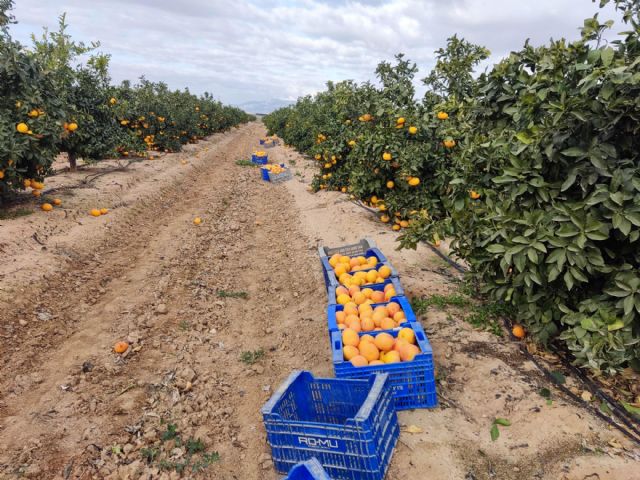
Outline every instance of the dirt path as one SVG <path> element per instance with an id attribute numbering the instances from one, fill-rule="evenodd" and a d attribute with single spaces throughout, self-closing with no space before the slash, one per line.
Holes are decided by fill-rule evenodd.
<path id="1" fill-rule="evenodd" d="M 0 222 L 0 322 L 2 374 L 0 381 L 0 478 L 113 479 L 156 478 L 277 479 L 270 462 L 259 410 L 276 386 L 295 368 L 311 369 L 318 376 L 332 376 L 325 320 L 326 297 L 315 247 L 320 243 L 339 244 L 372 235 L 394 263 L 410 296 L 453 291 L 455 274 L 430 251 L 396 252 L 393 236 L 335 193 L 308 194 L 304 159 L 283 146 L 269 150 L 270 157 L 296 163 L 300 174 L 284 186 L 259 182 L 257 170 L 235 165 L 236 159 L 247 158 L 265 129 L 257 123 L 212 138 L 183 152 L 100 177 L 90 188 L 59 190 L 65 209 Z M 551 407 L 536 393 L 545 384 L 533 366 L 525 363 L 514 348 L 444 312 L 430 310 L 422 321 L 433 343 L 439 372 L 442 409 L 401 413 L 401 423 L 420 427 L 424 433 L 403 433 L 389 472 L 388 479 L 589 478 L 631 480 L 640 465 L 631 459 L 638 453 L 605 426 L 555 393 Z M 489 424 L 495 416 L 508 417 L 513 423 L 494 444 L 489 440 Z M 61 175 L 46 183 L 49 189 L 75 183 L 85 173 Z M 123 358 L 111 352 L 113 343 L 124 338 L 132 345 Z M 109 214 L 94 220 L 85 213 L 94 206 L 112 208 Z M 191 221 L 199 215 L 205 222 L 197 228 Z"/>

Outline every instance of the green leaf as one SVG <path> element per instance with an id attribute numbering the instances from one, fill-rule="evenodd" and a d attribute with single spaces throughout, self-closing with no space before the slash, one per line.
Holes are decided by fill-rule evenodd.
<path id="1" fill-rule="evenodd" d="M 511 426 L 511 422 L 507 419 L 501 418 L 496 418 L 494 421 L 495 424 L 507 427 L 510 426 Z"/>
<path id="2" fill-rule="evenodd" d="M 496 441 L 499 437 L 500 434 L 498 428 L 496 424 L 492 424 L 490 431 L 490 436 L 492 441 Z"/>
<path id="3" fill-rule="evenodd" d="M 486 247 L 487 252 L 492 253 L 503 253 L 507 250 L 506 249 L 503 245 L 497 244 L 492 244 Z"/>
<path id="4" fill-rule="evenodd" d="M 547 388 L 541 388 L 538 393 L 539 393 L 539 395 L 547 399 L 551 397 L 551 391 Z"/>
<path id="5" fill-rule="evenodd" d="M 610 66 L 615 54 L 614 50 L 610 47 L 608 47 L 601 50 L 601 58 L 603 66 L 608 67 Z"/>
<path id="6" fill-rule="evenodd" d="M 561 191 L 564 192 L 574 184 L 577 176 L 575 169 L 572 169 L 569 173 L 566 180 L 563 183 L 561 187 Z"/>
<path id="7" fill-rule="evenodd" d="M 571 147 L 561 152 L 563 156 L 564 155 L 570 157 L 585 157 L 588 153 L 583 149 L 579 147 Z"/>
<path id="8" fill-rule="evenodd" d="M 531 144 L 533 142 L 533 138 L 531 137 L 530 133 L 526 131 L 523 131 L 516 134 L 516 138 L 521 142 L 527 145 Z"/>
<path id="9" fill-rule="evenodd" d="M 624 322 L 621 320 L 617 320 L 613 323 L 608 325 L 607 327 L 608 331 L 615 331 L 625 327 Z"/>
<path id="10" fill-rule="evenodd" d="M 585 330 L 591 332 L 596 332 L 599 330 L 598 329 L 594 322 L 592 318 L 588 317 L 581 319 L 580 326 Z"/>
<path id="11" fill-rule="evenodd" d="M 640 408 L 634 406 L 628 403 L 624 402 L 622 404 L 626 411 L 630 413 L 636 417 L 640 419 Z"/>

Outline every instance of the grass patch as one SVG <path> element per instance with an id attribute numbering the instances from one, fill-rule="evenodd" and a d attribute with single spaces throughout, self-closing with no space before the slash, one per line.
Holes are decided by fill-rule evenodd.
<path id="1" fill-rule="evenodd" d="M 190 323 L 186 320 L 181 320 L 179 324 L 179 328 L 183 331 L 185 331 L 189 329 L 190 325 Z"/>
<path id="2" fill-rule="evenodd" d="M 249 294 L 245 291 L 232 291 L 218 290 L 217 294 L 219 298 L 237 298 L 248 299 Z"/>
<path id="3" fill-rule="evenodd" d="M 265 353 L 263 349 L 252 351 L 243 351 L 240 357 L 240 360 L 247 365 L 252 365 L 254 364 L 264 357 Z"/>
<path id="4" fill-rule="evenodd" d="M 254 163 L 249 160 L 241 159 L 235 161 L 236 165 L 244 167 L 257 167 L 258 165 Z"/>
<path id="5" fill-rule="evenodd" d="M 182 439 L 175 424 L 168 424 L 166 430 L 161 435 L 161 445 L 157 448 L 142 448 L 140 451 L 142 458 L 148 465 L 154 465 L 161 470 L 174 471 L 180 474 L 187 471 L 196 472 L 200 472 L 205 470 L 212 464 L 220 460 L 220 455 L 217 451 L 211 452 L 206 452 L 206 448 L 202 440 L 189 437 L 186 441 Z M 183 448 L 185 455 L 181 461 L 171 461 L 171 452 L 175 447 Z"/>
<path id="6" fill-rule="evenodd" d="M 417 315 L 424 315 L 430 307 L 434 307 L 440 310 L 445 310 L 450 307 L 457 308 L 465 308 L 465 312 L 462 316 L 465 321 L 477 328 L 488 331 L 496 335 L 501 337 L 503 333 L 501 318 L 508 317 L 512 314 L 510 307 L 504 304 L 492 303 L 474 303 L 470 297 L 461 293 L 455 293 L 448 295 L 442 295 L 436 294 L 428 297 L 414 298 L 411 303 L 414 311 Z"/>
<path id="7" fill-rule="evenodd" d="M 0 210 L 0 220 L 4 220 L 13 219 L 21 217 L 27 216 L 34 213 L 34 211 L 30 209 L 26 208 L 19 208 L 12 210 Z"/>

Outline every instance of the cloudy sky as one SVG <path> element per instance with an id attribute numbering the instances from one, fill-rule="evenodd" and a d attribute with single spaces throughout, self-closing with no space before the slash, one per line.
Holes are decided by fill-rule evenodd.
<path id="1" fill-rule="evenodd" d="M 114 80 L 135 79 L 144 74 L 148 79 L 165 81 L 173 88 L 189 87 L 195 93 L 210 91 L 223 102 L 237 104 L 278 99 L 291 99 L 321 90 L 327 80 L 353 79 L 358 81 L 371 80 L 378 61 L 392 59 L 395 53 L 402 52 L 419 65 L 422 79 L 433 65 L 433 51 L 444 45 L 447 37 L 454 33 L 490 49 L 494 61 L 522 45 L 527 37 L 536 45 L 552 38 L 576 38 L 583 19 L 597 11 L 597 5 L 587 0 L 298 0 L 16 0 L 15 15 L 19 23 L 12 27 L 13 37 L 28 45 L 31 32 L 40 32 L 44 26 L 55 29 L 58 15 L 65 11 L 73 38 L 86 41 L 99 40 L 103 51 L 112 55 L 112 76 Z M 610 7 L 601 14 L 601 18 L 615 18 Z"/>

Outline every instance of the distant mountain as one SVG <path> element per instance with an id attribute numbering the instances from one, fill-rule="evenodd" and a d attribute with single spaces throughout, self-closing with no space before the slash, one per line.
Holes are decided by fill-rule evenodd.
<path id="1" fill-rule="evenodd" d="M 242 103 L 237 105 L 240 108 L 249 113 L 258 114 L 266 114 L 271 112 L 279 108 L 287 106 L 295 103 L 294 101 L 279 99 L 269 99 L 271 100 L 257 101 L 251 101 Z"/>

